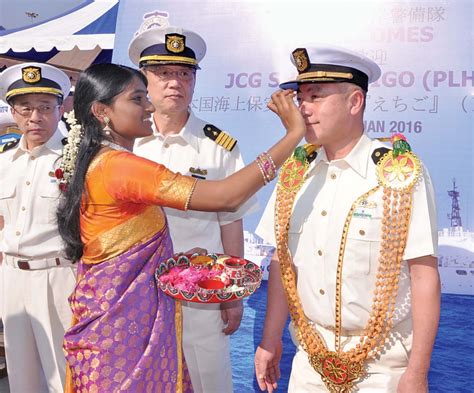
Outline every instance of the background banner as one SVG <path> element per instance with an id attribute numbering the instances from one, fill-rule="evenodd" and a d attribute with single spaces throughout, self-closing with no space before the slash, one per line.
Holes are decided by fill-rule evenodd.
<path id="1" fill-rule="evenodd" d="M 473 146 L 474 79 L 473 62 L 473 1 L 364 1 L 360 2 L 338 1 L 195 1 L 143 1 L 120 1 L 113 58 L 114 62 L 132 65 L 128 58 L 128 44 L 142 23 L 151 26 L 176 25 L 198 32 L 207 42 L 207 53 L 200 65 L 192 107 L 197 115 L 213 123 L 236 138 L 246 162 L 252 161 L 256 155 L 276 141 L 283 132 L 283 127 L 265 105 L 280 83 L 296 76 L 296 69 L 291 65 L 290 54 L 293 49 L 313 43 L 326 43 L 340 45 L 363 53 L 375 60 L 383 68 L 380 80 L 370 86 L 365 117 L 365 128 L 370 137 L 389 137 L 396 132 L 403 133 L 429 169 L 435 185 L 440 233 L 440 265 L 463 268 L 466 274 L 450 270 L 456 279 L 467 279 L 466 284 L 474 295 L 474 243 L 471 231 L 474 227 Z M 262 210 L 270 196 L 273 186 L 266 186 L 258 195 Z M 245 229 L 253 233 L 262 211 L 246 220 Z"/>

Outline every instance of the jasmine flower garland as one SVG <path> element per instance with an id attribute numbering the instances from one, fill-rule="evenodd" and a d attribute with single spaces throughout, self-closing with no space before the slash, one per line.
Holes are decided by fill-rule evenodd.
<path id="1" fill-rule="evenodd" d="M 58 180 L 59 187 L 63 192 L 67 190 L 67 186 L 74 173 L 77 157 L 82 139 L 84 135 L 81 125 L 77 123 L 77 121 L 74 115 L 74 110 L 64 114 L 67 123 L 71 126 L 68 135 L 67 143 L 63 150 L 63 156 L 59 168 L 55 171 L 55 175 Z"/>

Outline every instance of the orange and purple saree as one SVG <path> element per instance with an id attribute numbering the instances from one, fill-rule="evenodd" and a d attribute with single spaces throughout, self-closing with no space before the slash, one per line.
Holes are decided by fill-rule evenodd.
<path id="1" fill-rule="evenodd" d="M 73 325 L 65 335 L 64 347 L 68 364 L 66 392 L 192 392 L 192 386 L 181 354 L 181 320 L 176 302 L 157 289 L 154 273 L 159 263 L 174 254 L 164 212 L 158 205 L 185 209 L 195 183 L 194 179 L 170 172 L 162 166 L 135 156 L 131 153 L 108 150 L 93 160 L 86 175 L 86 190 L 81 211 L 81 235 L 84 245 L 84 254 L 78 268 L 78 282 L 70 300 L 74 318 Z"/>

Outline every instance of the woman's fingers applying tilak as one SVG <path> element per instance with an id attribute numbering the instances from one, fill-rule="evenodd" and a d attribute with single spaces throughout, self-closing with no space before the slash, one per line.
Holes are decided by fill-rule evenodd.
<path id="1" fill-rule="evenodd" d="M 294 97 L 297 93 L 293 90 L 287 89 L 289 90 L 279 90 L 272 94 L 271 99 L 267 106 L 273 112 L 280 116 L 282 110 L 288 110 L 291 106 L 295 106 L 294 101 Z"/>
<path id="2" fill-rule="evenodd" d="M 279 90 L 273 94 L 268 106 L 272 111 L 278 115 L 283 125 L 287 131 L 287 133 L 298 134 L 302 137 L 306 131 L 304 119 L 299 108 L 296 104 L 294 99 L 296 92 L 292 90 Z"/>

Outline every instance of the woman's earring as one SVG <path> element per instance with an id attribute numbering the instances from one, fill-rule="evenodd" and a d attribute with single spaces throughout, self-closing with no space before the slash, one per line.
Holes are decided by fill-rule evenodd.
<path id="1" fill-rule="evenodd" d="M 106 115 L 104 118 L 105 126 L 103 127 L 103 131 L 105 135 L 110 136 L 112 130 L 110 126 L 109 127 L 110 120 Z"/>

